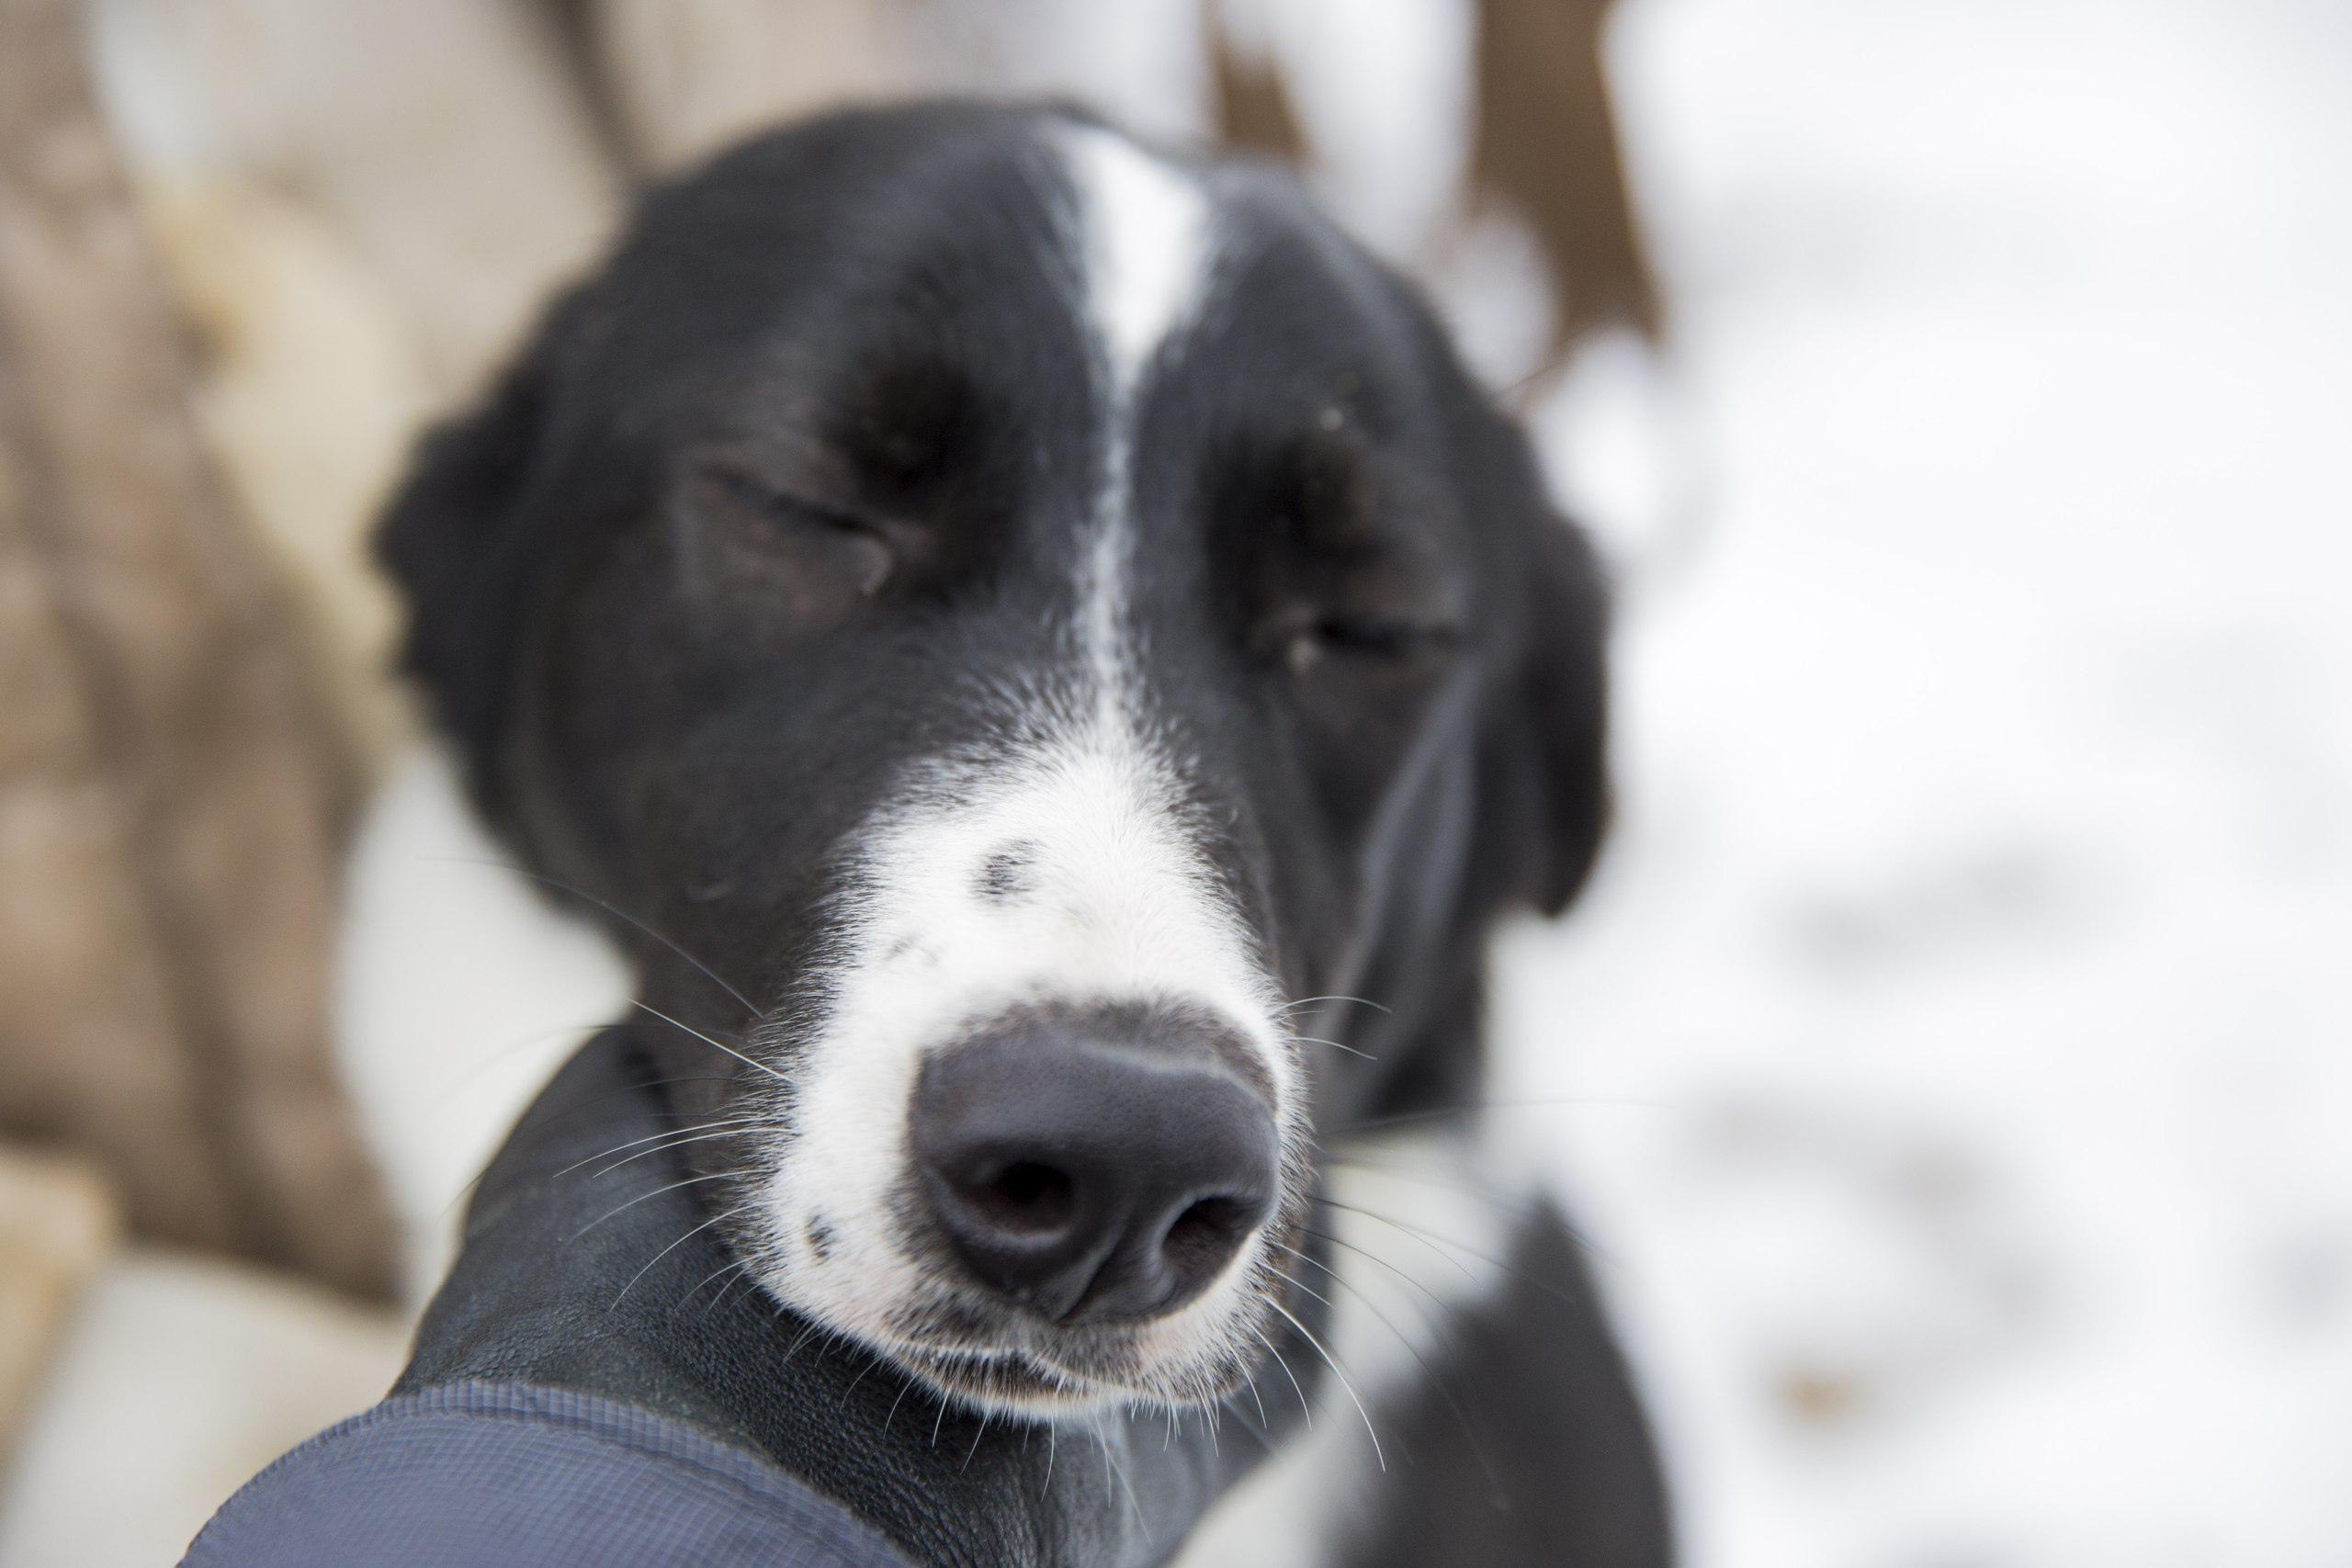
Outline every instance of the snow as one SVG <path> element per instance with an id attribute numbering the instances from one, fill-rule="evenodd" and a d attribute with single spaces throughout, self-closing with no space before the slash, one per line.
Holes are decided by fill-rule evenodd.
<path id="1" fill-rule="evenodd" d="M 2343 457 L 2352 423 L 2352 7 L 2086 0 L 1634 0 L 1611 39 L 1638 181 L 1679 325 L 1669 367 L 1705 460 L 1704 514 L 1685 535 L 1603 514 L 1630 584 L 1620 671 L 1622 831 L 1588 906 L 1561 928 L 1514 931 L 1498 969 L 1504 1072 L 1496 1122 L 1555 1148 L 1660 1413 L 1695 1565 L 2318 1564 L 2352 1562 L 2352 487 Z M 1657 406 L 1655 368 L 1625 368 L 1619 412 L 1589 384 L 1538 417 L 1569 489 L 1595 464 L 1568 458 L 1625 406 Z M 1623 469 L 1626 436 L 1592 448 Z"/>

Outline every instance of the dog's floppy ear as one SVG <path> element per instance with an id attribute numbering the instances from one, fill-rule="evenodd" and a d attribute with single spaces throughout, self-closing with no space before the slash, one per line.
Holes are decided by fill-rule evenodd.
<path id="1" fill-rule="evenodd" d="M 1537 518 L 1524 587 L 1531 598 L 1517 667 L 1501 685 L 1487 724 L 1484 756 L 1479 849 L 1512 902 L 1524 902 L 1551 916 L 1564 909 L 1587 881 L 1608 826 L 1611 806 L 1607 748 L 1609 594 L 1604 572 L 1582 530 L 1546 511 Z"/>
<path id="2" fill-rule="evenodd" d="M 375 539 L 376 558 L 403 594 L 409 616 L 401 656 L 401 670 L 421 685 L 439 727 L 458 748 L 475 796 L 495 815 L 492 746 L 514 677 L 514 633 L 522 607 L 519 565 L 522 505 L 546 425 L 549 360 L 544 333 L 499 379 L 480 403 L 433 426 L 416 445 L 404 477 L 386 507 Z"/>

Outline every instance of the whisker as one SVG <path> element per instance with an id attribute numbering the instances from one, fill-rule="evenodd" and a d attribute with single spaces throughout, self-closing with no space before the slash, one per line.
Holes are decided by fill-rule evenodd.
<path id="1" fill-rule="evenodd" d="M 620 1087 L 574 1100 L 560 1106 L 542 1110 L 535 1106 L 530 1113 L 537 1120 L 575 1117 L 612 1100 L 639 1094 L 645 1090 L 676 1084 L 710 1082 L 728 1083 L 734 1081 L 735 1074 L 729 1073 L 676 1075 L 652 1078 L 634 1079 Z"/>
<path id="2" fill-rule="evenodd" d="M 1424 1353 L 1383 1313 L 1368 1293 L 1332 1267 L 1301 1249 L 1276 1243 L 1283 1249 L 1323 1270 L 1338 1287 L 1348 1292 L 1408 1349 L 1421 1369 L 1425 1377 L 1449 1406 L 1488 1483 L 1491 1494 L 1499 1496 L 1505 1493 L 1498 1475 L 1453 1389 Z M 1302 1281 L 1274 1270 L 1296 1287 L 1337 1311 L 1336 1303 Z M 1433 1335 L 1444 1332 L 1434 1319 L 1430 1324 Z"/>
<path id="3" fill-rule="evenodd" d="M 702 1292 L 702 1289 L 722 1274 L 730 1274 L 738 1269 L 747 1269 L 751 1265 L 751 1258 L 731 1258 L 694 1282 L 694 1288 L 676 1300 L 681 1308 Z M 717 1307 L 720 1301 L 717 1294 L 710 1298 L 710 1307 L 703 1307 L 703 1319 L 709 1319 L 711 1307 Z M 719 1295 L 727 1295 L 727 1286 L 719 1286 Z"/>
<path id="4" fill-rule="evenodd" d="M 1378 1438 L 1362 1399 L 1332 1354 L 1311 1331 L 1279 1302 L 1270 1300 L 1269 1303 L 1298 1331 L 1324 1359 L 1359 1412 L 1374 1448 L 1378 1467 L 1385 1474 L 1386 1465 Z"/>
<path id="5" fill-rule="evenodd" d="M 1383 1223 L 1419 1239 L 1474 1280 L 1465 1267 L 1439 1247 L 1441 1242 L 1469 1257 L 1505 1272 L 1556 1300 L 1581 1312 L 1589 1306 L 1563 1290 L 1503 1259 L 1498 1258 L 1457 1240 L 1414 1227 L 1390 1217 L 1369 1210 L 1327 1199 L 1316 1201 Z M 1567 1229 L 1568 1237 L 1601 1261 L 1616 1266 L 1613 1259 L 1597 1250 L 1572 1229 Z"/>
<path id="6" fill-rule="evenodd" d="M 609 1210 L 574 1233 L 569 1239 L 576 1242 L 594 1229 L 625 1211 L 650 1199 L 684 1187 L 750 1174 L 742 1169 L 688 1178 L 649 1190 Z"/>
<path id="7" fill-rule="evenodd" d="M 630 1005 L 698 1039 L 737 1060 L 789 1086 L 791 1079 L 775 1068 L 759 1062 L 715 1038 L 639 1000 L 631 998 Z"/>
<path id="8" fill-rule="evenodd" d="M 778 1363 L 779 1369 L 792 1360 L 806 1343 L 820 1331 L 822 1325 L 812 1318 L 787 1348 L 786 1355 Z M 786 1309 L 780 1305 L 778 1311 L 778 1317 Z"/>
<path id="9" fill-rule="evenodd" d="M 1098 1436 L 1098 1442 L 1102 1443 L 1107 1465 L 1116 1476 L 1128 1506 L 1139 1530 L 1147 1529 L 1146 1523 L 1130 1480 L 1124 1466 L 1117 1464 L 1113 1458 L 1108 1442 Z M 1129 1413 L 1132 1421 L 1132 1409 Z"/>
<path id="10" fill-rule="evenodd" d="M 1299 1043 L 1326 1045 L 1368 1061 L 1376 1061 L 1377 1057 L 1359 1048 L 1333 1040 L 1290 1033 L 1289 1038 Z"/>
<path id="11" fill-rule="evenodd" d="M 1237 1410 L 1231 1410 L 1238 1417 L 1238 1427 L 1266 1452 L 1272 1454 L 1277 1451 L 1270 1434 L 1249 1426 L 1245 1413 Z M 1221 1409 L 1231 1407 L 1220 1405 Z"/>
<path id="12" fill-rule="evenodd" d="M 600 1179 L 624 1166 L 639 1159 L 671 1153 L 696 1143 L 743 1136 L 759 1129 L 762 1123 L 753 1122 L 736 1127 L 725 1127 L 681 1136 L 660 1146 L 643 1149 L 616 1160 L 593 1173 L 589 1179 Z"/>
<path id="13" fill-rule="evenodd" d="M 707 1322 L 719 1304 L 728 1297 L 738 1285 L 756 1278 L 756 1274 L 747 1260 L 745 1266 L 722 1284 L 704 1311 L 704 1321 Z"/>
<path id="14" fill-rule="evenodd" d="M 645 1273 L 664 1257 L 686 1241 L 717 1224 L 745 1212 L 752 1206 L 747 1204 L 726 1211 L 708 1219 L 678 1237 L 648 1260 L 628 1282 L 608 1309 L 608 1313 L 617 1307 Z"/>
<path id="15" fill-rule="evenodd" d="M 1457 1167 L 1453 1175 L 1442 1168 L 1432 1172 L 1430 1161 L 1381 1161 L 1362 1155 L 1333 1152 L 1322 1156 L 1325 1166 L 1374 1172 L 1380 1178 L 1445 1192 L 1482 1199 L 1505 1211 L 1532 1209 L 1539 1203 L 1544 1194 L 1534 1189 L 1513 1190 L 1476 1179 Z"/>
<path id="16" fill-rule="evenodd" d="M 558 1024 L 534 1030 L 504 1042 L 457 1071 L 426 1102 L 426 1110 L 436 1111 L 489 1069 L 526 1048 L 569 1033 L 584 1037 L 608 1026 L 609 1020 L 599 1019 L 583 1021 Z"/>
<path id="17" fill-rule="evenodd" d="M 702 1075 L 647 1080 L 585 1098 L 554 1110 L 540 1111 L 535 1106 L 529 1113 L 536 1122 L 576 1116 L 606 1100 L 639 1092 L 641 1089 L 690 1081 L 729 1081 Z M 437 1216 L 444 1220 L 479 1187 L 489 1172 L 491 1162 L 485 1161 L 481 1168 L 461 1186 Z M 556 1174 L 566 1174 L 574 1166 Z M 605 1157 L 599 1155 L 590 1156 L 591 1159 Z M 608 1154 L 628 1144 L 605 1152 Z"/>
<path id="18" fill-rule="evenodd" d="M 749 1117 L 730 1117 L 720 1121 L 692 1123 L 684 1127 L 673 1128 L 625 1141 L 573 1162 L 554 1173 L 559 1177 L 568 1174 L 582 1167 L 627 1150 L 673 1137 L 747 1122 Z"/>
<path id="19" fill-rule="evenodd" d="M 1256 1377 L 1252 1376 L 1246 1385 L 1250 1393 L 1257 1409 L 1261 1427 L 1271 1434 L 1271 1425 L 1258 1384 Z"/>
<path id="20" fill-rule="evenodd" d="M 1297 998 L 1276 1010 L 1278 1015 L 1322 1003 L 1343 1002 L 1363 1006 L 1385 1015 L 1393 1016 L 1393 1010 L 1379 1003 L 1359 997 L 1337 994 Z"/>
<path id="21" fill-rule="evenodd" d="M 587 1180 L 599 1180 L 634 1159 L 642 1159 L 649 1155 L 663 1155 L 688 1143 L 701 1143 L 702 1138 L 725 1138 L 768 1123 L 759 1117 L 728 1117 L 720 1122 L 694 1122 L 646 1138 L 633 1138 L 564 1167 L 554 1176 L 570 1176 L 586 1164 L 617 1155 L 623 1149 L 639 1149 L 636 1153 L 595 1171 Z"/>
<path id="22" fill-rule="evenodd" d="M 1323 1206 L 1358 1214 L 1391 1227 L 1418 1241 L 1475 1284 L 1477 1279 L 1460 1259 L 1442 1250 L 1428 1236 L 1403 1223 L 1383 1214 L 1323 1195 L 1317 1195 L 1314 1201 Z"/>
<path id="23" fill-rule="evenodd" d="M 869 1358 L 865 1365 L 847 1387 L 837 1407 L 840 1412 L 845 1410 L 856 1388 L 872 1371 L 880 1363 L 878 1358 Z"/>
<path id="24" fill-rule="evenodd" d="M 510 872 L 597 907 L 658 942 L 712 981 L 756 1020 L 763 1010 L 706 964 L 672 939 L 642 920 L 602 898 L 574 886 L 512 863 L 477 857 L 430 857 L 445 863 L 462 863 Z"/>
<path id="25" fill-rule="evenodd" d="M 1462 1196 L 1480 1199 L 1520 1218 L 1541 1206 L 1544 1194 L 1536 1190 L 1512 1190 L 1474 1179 L 1466 1170 L 1450 1178 L 1444 1171 L 1408 1170 L 1401 1163 L 1374 1161 L 1358 1156 L 1326 1154 L 1325 1164 L 1377 1172 L 1385 1178 Z M 1619 1259 L 1561 1218 L 1561 1227 L 1579 1247 L 1590 1256 L 1614 1269 L 1623 1267 Z M 1484 1258 L 1498 1267 L 1508 1267 L 1492 1258 Z M 1466 1251 L 1471 1251 L 1465 1244 L 1453 1242 Z"/>
<path id="26" fill-rule="evenodd" d="M 1312 1431 L 1312 1411 L 1311 1404 L 1304 1392 L 1303 1386 L 1270 1338 L 1254 1324 L 1250 1324 L 1250 1328 L 1265 1346 L 1287 1378 L 1292 1383 L 1301 1404 L 1305 1425 L 1307 1430 Z"/>
<path id="27" fill-rule="evenodd" d="M 1301 1225 L 1303 1233 L 1344 1248 L 1388 1270 L 1403 1282 L 1421 1292 L 1438 1311 L 1430 1320 L 1433 1325 L 1440 1320 L 1450 1320 L 1454 1314 L 1454 1309 L 1424 1282 L 1378 1254 L 1334 1234 Z"/>
<path id="28" fill-rule="evenodd" d="M 959 1470 L 958 1474 L 966 1472 L 977 1453 L 987 1429 L 989 1413 L 983 1407 L 980 1420 L 972 1443 Z"/>
<path id="29" fill-rule="evenodd" d="M 1671 1102 L 1637 1097 L 1599 1096 L 1564 1096 L 1510 1100 L 1490 1099 L 1391 1114 L 1357 1122 L 1326 1134 L 1332 1138 L 1348 1137 L 1368 1132 L 1450 1117 L 1474 1115 L 1486 1111 L 1541 1109 L 1630 1108 L 1664 1111 L 1680 1111 L 1687 1108 Z"/>

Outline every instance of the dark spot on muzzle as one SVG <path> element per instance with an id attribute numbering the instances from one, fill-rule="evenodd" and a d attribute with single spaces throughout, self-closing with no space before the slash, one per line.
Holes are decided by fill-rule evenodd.
<path id="1" fill-rule="evenodd" d="M 975 878 L 975 892 L 983 901 L 1001 903 L 1012 901 L 1026 896 L 1034 887 L 1037 846 L 1026 840 L 1016 840 L 992 852 L 982 862 Z"/>

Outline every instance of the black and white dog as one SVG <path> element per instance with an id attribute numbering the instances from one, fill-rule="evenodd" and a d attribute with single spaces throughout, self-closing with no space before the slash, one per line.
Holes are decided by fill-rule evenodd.
<path id="1" fill-rule="evenodd" d="M 1257 1472 L 1198 1528 L 1221 1562 L 1661 1563 L 1668 1552 L 1662 1493 L 1645 1426 L 1564 1225 L 1453 1140 L 1348 1135 L 1451 1128 L 1479 1096 L 1482 948 L 1506 911 L 1563 908 L 1588 873 L 1604 823 L 1604 593 L 1586 543 L 1548 507 L 1526 440 L 1472 384 L 1423 303 L 1270 172 L 1163 154 L 1070 111 L 945 105 L 842 115 L 757 141 L 649 197 L 610 264 L 560 301 L 483 408 L 432 434 L 388 517 L 380 550 L 413 607 L 407 661 L 462 756 L 474 799 L 526 869 L 594 899 L 639 964 L 641 1016 L 573 1071 L 651 1117 L 628 1218 L 588 1240 L 513 1218 L 535 1155 L 511 1152 L 409 1381 L 497 1369 L 633 1393 L 760 1447 L 931 1562 L 1147 1562 L 1169 1559 L 1229 1482 Z M 619 1315 L 558 1311 L 569 1273 L 610 1297 L 615 1270 L 630 1280 Z"/>

